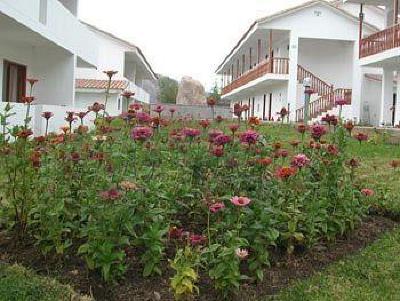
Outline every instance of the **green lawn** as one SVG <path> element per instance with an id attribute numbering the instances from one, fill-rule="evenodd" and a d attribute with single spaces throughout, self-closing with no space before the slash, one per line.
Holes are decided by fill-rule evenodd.
<path id="1" fill-rule="evenodd" d="M 0 264 L 0 300 L 3 301 L 85 301 L 83 300 L 89 301 L 90 299 L 76 295 L 69 286 L 62 285 L 52 279 L 38 276 L 32 272 L 27 270 L 24 268 L 17 265 L 10 266 L 4 264 Z"/>
<path id="2" fill-rule="evenodd" d="M 305 301 L 309 300 L 318 301 L 347 301 L 361 300 L 366 301 L 379 301 L 400 300 L 400 229 L 393 232 L 389 233 L 365 249 L 359 254 L 331 265 L 327 270 L 314 276 L 304 281 L 298 282 L 292 287 L 271 300 L 292 301 Z"/>

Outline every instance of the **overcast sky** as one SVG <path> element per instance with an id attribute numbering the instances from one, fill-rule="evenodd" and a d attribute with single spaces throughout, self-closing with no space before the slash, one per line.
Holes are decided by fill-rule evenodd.
<path id="1" fill-rule="evenodd" d="M 235 44 L 255 19 L 304 2 L 304 0 L 110 0 L 80 0 L 80 19 L 99 27 L 133 43 L 141 48 L 155 71 L 179 80 L 183 75 L 189 75 L 201 81 L 208 88 L 212 86 L 215 80 L 214 71 Z"/>

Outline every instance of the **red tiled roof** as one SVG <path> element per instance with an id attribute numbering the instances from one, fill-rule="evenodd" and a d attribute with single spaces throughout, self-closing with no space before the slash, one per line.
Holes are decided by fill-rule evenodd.
<path id="1" fill-rule="evenodd" d="M 107 89 L 108 85 L 108 80 L 85 79 L 76 79 L 76 82 L 75 87 L 78 89 Z M 127 81 L 123 80 L 112 80 L 111 82 L 111 86 L 110 88 L 114 90 L 123 90 L 127 88 L 129 83 Z"/>

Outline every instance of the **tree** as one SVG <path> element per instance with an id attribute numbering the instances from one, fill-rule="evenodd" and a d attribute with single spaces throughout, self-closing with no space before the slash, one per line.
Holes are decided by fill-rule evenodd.
<path id="1" fill-rule="evenodd" d="M 217 83 L 215 83 L 213 87 L 212 86 L 210 93 L 209 91 L 209 96 L 210 96 L 217 100 L 218 103 L 221 99 L 221 97 L 219 89 L 217 85 Z"/>
<path id="2" fill-rule="evenodd" d="M 163 103 L 176 103 L 176 101 L 178 90 L 178 83 L 177 81 L 166 76 L 160 76 L 159 82 L 160 92 L 160 102 Z"/>

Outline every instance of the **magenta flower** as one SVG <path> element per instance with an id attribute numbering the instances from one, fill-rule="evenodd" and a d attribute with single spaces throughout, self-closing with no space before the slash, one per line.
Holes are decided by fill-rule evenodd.
<path id="1" fill-rule="evenodd" d="M 152 119 L 150 115 L 144 112 L 137 112 L 136 115 L 136 119 L 141 123 L 148 123 L 152 121 Z"/>
<path id="2" fill-rule="evenodd" d="M 209 206 L 209 208 L 210 212 L 215 213 L 216 213 L 225 208 L 225 204 L 221 202 L 216 202 L 218 203 L 215 203 Z"/>
<path id="3" fill-rule="evenodd" d="M 231 136 L 225 135 L 226 134 L 221 134 L 217 136 L 213 139 L 213 142 L 215 145 L 222 146 L 231 142 L 232 139 Z"/>
<path id="4" fill-rule="evenodd" d="M 182 131 L 183 134 L 187 137 L 193 138 L 198 136 L 202 133 L 201 132 L 199 129 L 189 128 L 184 128 Z"/>
<path id="5" fill-rule="evenodd" d="M 153 132 L 151 128 L 147 127 L 135 127 L 132 132 L 131 136 L 134 140 L 143 142 L 144 141 L 148 140 L 153 134 Z"/>
<path id="6" fill-rule="evenodd" d="M 301 168 L 309 165 L 311 161 L 305 154 L 299 154 L 295 156 L 294 156 L 292 160 L 291 165 L 294 167 Z"/>
<path id="7" fill-rule="evenodd" d="M 243 143 L 251 144 L 255 144 L 257 141 L 259 137 L 259 135 L 256 131 L 252 130 L 247 130 L 247 131 L 241 134 L 240 137 L 240 141 Z"/>
<path id="8" fill-rule="evenodd" d="M 327 133 L 325 126 L 316 124 L 318 125 L 313 125 L 311 128 L 311 135 L 314 140 L 319 141 L 321 137 Z"/>
<path id="9" fill-rule="evenodd" d="M 251 200 L 249 198 L 245 197 L 233 196 L 235 197 L 231 198 L 231 203 L 235 205 L 236 206 L 240 207 L 244 207 L 250 204 Z"/>
<path id="10" fill-rule="evenodd" d="M 155 109 L 153 111 L 159 114 L 160 114 L 164 111 L 164 107 L 160 105 L 157 105 Z"/>

